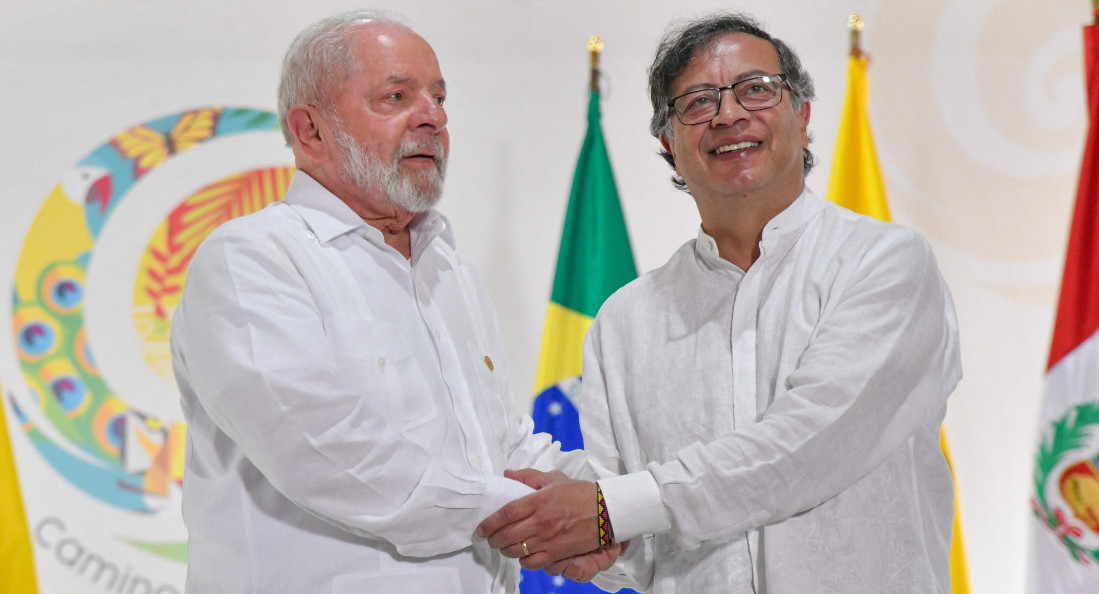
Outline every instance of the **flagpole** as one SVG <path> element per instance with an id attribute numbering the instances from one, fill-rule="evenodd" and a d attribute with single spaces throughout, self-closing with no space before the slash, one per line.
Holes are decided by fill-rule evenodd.
<path id="1" fill-rule="evenodd" d="M 599 59 L 604 43 L 599 35 L 591 35 L 587 41 L 590 54 L 590 88 L 587 98 L 586 121 L 587 125 L 571 186 L 547 313 L 534 389 L 535 397 L 531 413 L 535 432 L 549 433 L 564 451 L 584 448 L 579 420 L 580 377 L 583 370 L 583 346 L 586 335 L 601 305 L 610 295 L 637 276 L 628 234 L 600 122 L 599 97 Z M 602 591 L 589 584 L 578 584 L 544 573 L 523 568 L 520 594 L 588 594 Z M 632 590 L 619 590 L 624 594 L 638 594 Z"/>
<path id="2" fill-rule="evenodd" d="M 590 52 L 591 71 L 590 88 L 593 92 L 598 90 L 599 62 L 600 54 L 603 49 L 603 44 L 602 37 L 598 35 L 591 35 L 588 40 L 588 48 Z M 1098 0 L 1093 1 L 1099 2 Z"/>
<path id="3" fill-rule="evenodd" d="M 861 57 L 863 53 L 860 46 L 862 29 L 864 28 L 864 21 L 861 15 L 857 14 L 851 14 L 848 18 L 847 23 L 850 34 L 850 55 L 856 57 Z M 1099 0 L 1093 0 L 1093 2 L 1099 2 Z"/>

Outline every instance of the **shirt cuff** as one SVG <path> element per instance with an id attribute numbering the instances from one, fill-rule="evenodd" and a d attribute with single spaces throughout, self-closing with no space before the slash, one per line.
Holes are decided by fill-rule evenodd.
<path id="1" fill-rule="evenodd" d="M 485 491 L 477 515 L 476 525 L 478 525 L 489 516 L 511 501 L 535 492 L 534 489 L 518 481 L 499 476 L 492 475 L 486 477 Z"/>
<path id="2" fill-rule="evenodd" d="M 649 470 L 600 479 L 598 483 L 603 494 L 615 539 L 618 543 L 645 534 L 658 534 L 671 529 L 670 517 L 663 505 L 658 484 Z"/>

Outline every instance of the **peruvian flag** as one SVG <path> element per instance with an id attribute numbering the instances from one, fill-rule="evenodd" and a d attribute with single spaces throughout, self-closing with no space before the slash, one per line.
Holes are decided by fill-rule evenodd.
<path id="1" fill-rule="evenodd" d="M 1093 594 L 1099 592 L 1099 335 L 1099 186 L 1099 73 L 1096 69 L 1099 61 L 1099 26 L 1094 24 L 1083 28 L 1089 123 L 1046 379 L 1046 389 L 1033 479 L 1035 491 L 1031 502 L 1036 522 L 1032 547 L 1029 591 L 1033 594 Z"/>

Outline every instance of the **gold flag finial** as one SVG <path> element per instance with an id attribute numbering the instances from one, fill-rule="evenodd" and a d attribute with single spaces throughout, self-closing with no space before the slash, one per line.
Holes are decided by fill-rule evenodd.
<path id="1" fill-rule="evenodd" d="M 590 86 L 591 90 L 597 90 L 598 80 L 599 56 L 603 49 L 603 41 L 601 35 L 591 35 L 588 40 L 588 48 L 590 52 L 591 66 L 591 79 Z"/>
<path id="2" fill-rule="evenodd" d="M 850 14 L 847 20 L 847 23 L 850 34 L 850 54 L 857 56 L 863 54 L 860 45 L 861 37 L 861 33 L 864 27 L 864 21 L 861 15 L 857 14 Z"/>

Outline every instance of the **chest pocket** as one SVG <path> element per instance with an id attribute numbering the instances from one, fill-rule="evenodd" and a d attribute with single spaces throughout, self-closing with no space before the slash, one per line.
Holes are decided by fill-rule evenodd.
<path id="1" fill-rule="evenodd" d="M 343 385 L 348 389 L 360 394 L 397 426 L 405 431 L 434 419 L 438 413 L 433 397 L 424 384 L 422 370 L 398 327 L 386 322 L 351 316 L 333 316 L 324 319 L 325 331 L 331 342 L 335 360 Z"/>

